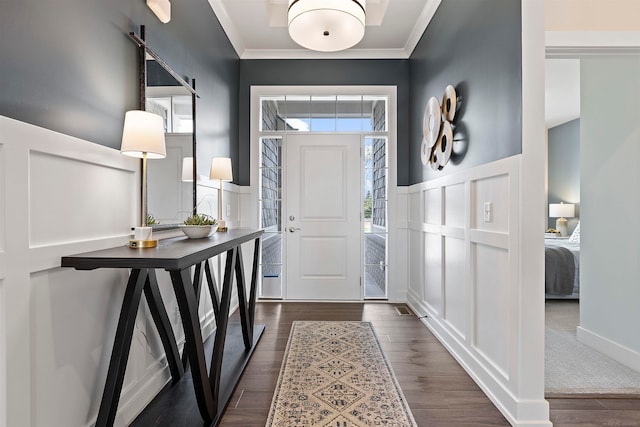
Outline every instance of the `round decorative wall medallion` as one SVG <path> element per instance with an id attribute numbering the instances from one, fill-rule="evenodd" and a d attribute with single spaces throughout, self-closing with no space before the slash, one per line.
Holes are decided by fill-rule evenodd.
<path id="1" fill-rule="evenodd" d="M 448 85 L 445 89 L 442 105 L 442 112 L 445 119 L 450 122 L 454 120 L 456 112 L 457 106 L 457 96 L 455 88 L 451 85 Z"/>
<path id="2" fill-rule="evenodd" d="M 428 145 L 426 139 L 423 138 L 420 150 L 421 160 L 422 164 L 426 166 L 429 161 L 431 154 L 431 149 Z"/>
<path id="3" fill-rule="evenodd" d="M 438 99 L 436 97 L 432 97 L 428 100 L 423 121 L 423 135 L 429 148 L 433 147 L 437 141 L 442 120 L 441 110 Z"/>
<path id="4" fill-rule="evenodd" d="M 428 100 L 423 120 L 423 139 L 420 148 L 420 154 L 423 165 L 429 164 L 433 170 L 441 170 L 449 161 L 452 155 L 454 142 L 453 135 L 453 121 L 462 99 L 458 97 L 454 86 L 447 85 L 442 100 L 442 107 L 436 97 L 432 97 Z"/>
<path id="5" fill-rule="evenodd" d="M 447 120 L 443 124 L 441 133 L 436 144 L 435 156 L 437 160 L 439 167 L 443 168 L 447 164 L 451 157 L 452 150 L 453 144 L 453 133 L 451 125 Z"/>

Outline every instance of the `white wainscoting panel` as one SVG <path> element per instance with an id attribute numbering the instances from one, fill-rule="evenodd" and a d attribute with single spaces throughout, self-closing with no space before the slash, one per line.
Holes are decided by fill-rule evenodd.
<path id="1" fill-rule="evenodd" d="M 31 330 L 29 334 L 31 340 L 32 398 L 32 425 L 39 426 L 48 424 L 81 426 L 87 424 L 87 413 L 97 413 L 97 405 L 100 401 L 125 286 L 128 275 L 126 270 L 110 271 L 106 269 L 84 272 L 67 269 L 54 269 L 32 274 L 30 280 L 31 295 L 30 306 Z M 145 362 L 144 358 L 140 359 L 137 349 L 142 335 L 137 331 L 134 335 L 124 388 L 128 388 L 140 374 L 141 363 Z M 64 393 L 60 392 L 63 385 Z"/>
<path id="2" fill-rule="evenodd" d="M 255 228 L 259 226 L 255 218 L 257 210 L 253 204 L 251 193 L 251 187 L 247 186 L 238 186 L 238 205 L 239 227 L 244 228 Z"/>
<path id="3" fill-rule="evenodd" d="M 437 225 L 442 225 L 442 188 L 436 188 L 425 191 L 424 192 L 424 207 L 425 217 L 424 222 L 428 224 Z"/>
<path id="4" fill-rule="evenodd" d="M 443 318 L 446 323 L 457 335 L 459 339 L 464 340 L 467 335 L 467 326 L 470 315 L 468 308 L 469 296 L 469 285 L 466 279 L 466 275 L 468 271 L 466 264 L 465 241 L 456 238 L 446 237 L 445 239 L 443 256 L 444 262 L 444 309 Z"/>
<path id="5" fill-rule="evenodd" d="M 5 194 L 5 186 L 7 182 L 5 160 L 5 145 L 2 139 L 2 133 L 0 133 L 0 427 L 6 427 L 7 423 L 6 417 L 7 381 L 6 370 L 7 372 L 6 353 L 6 304 L 4 284 L 4 279 L 6 275 L 5 234 L 5 220 L 6 216 L 5 211 L 7 204 Z"/>
<path id="6" fill-rule="evenodd" d="M 0 116 L 0 426 L 91 426 L 95 421 L 102 393 L 128 271 L 103 269 L 91 271 L 78 271 L 60 267 L 61 256 L 126 244 L 131 234 L 130 228 L 138 223 L 140 184 L 140 159 L 122 156 L 119 151 Z M 144 302 L 139 308 L 125 380 L 115 425 L 127 426 L 170 378 L 161 343 Z M 180 348 L 185 341 L 169 276 L 165 271 L 157 271 L 160 291 Z M 211 301 L 203 287 L 199 312 L 204 337 L 208 336 L 215 326 Z M 238 195 L 230 186 L 224 195 L 230 206 L 230 222 L 239 222 Z M 212 262 L 215 277 L 219 278 L 222 256 Z M 245 265 L 251 265 L 252 251 L 245 254 Z M 210 206 L 217 212 L 217 203 Z"/>
<path id="7" fill-rule="evenodd" d="M 448 185 L 443 187 L 444 195 L 444 224 L 448 227 L 461 228 L 465 228 L 465 210 L 466 206 L 465 193 L 465 183 L 460 183 L 458 184 Z"/>
<path id="8" fill-rule="evenodd" d="M 421 202 L 421 198 L 419 193 L 413 192 L 409 194 L 409 222 L 418 222 L 418 223 L 422 222 L 422 214 L 421 216 L 422 211 L 420 207 Z"/>
<path id="9" fill-rule="evenodd" d="M 424 238 L 421 230 L 417 231 L 410 228 L 409 233 L 409 263 L 410 267 L 409 272 L 409 294 L 413 295 L 413 299 L 420 302 L 424 301 L 423 272 L 423 253 L 422 249 Z"/>
<path id="10" fill-rule="evenodd" d="M 56 153 L 29 150 L 29 199 L 30 247 L 35 247 L 98 239 L 126 233 L 129 228 L 137 223 L 131 213 L 131 208 L 136 206 L 136 193 L 126 190 L 137 186 L 137 177 L 134 171 L 92 163 L 81 159 L 63 156 Z M 56 222 L 66 218 L 74 218 L 63 227 L 56 226 Z M 122 199 L 122 194 L 129 194 L 124 206 L 113 201 Z"/>
<path id="11" fill-rule="evenodd" d="M 501 175 L 480 179 L 473 181 L 472 186 L 472 228 L 475 229 L 496 232 L 508 233 L 509 221 L 509 207 L 507 203 L 504 203 L 505 196 L 509 195 L 509 175 Z M 485 203 L 489 203 L 491 207 L 491 217 L 490 221 L 484 221 L 484 209 Z"/>
<path id="12" fill-rule="evenodd" d="M 508 250 L 480 244 L 472 243 L 472 273 L 475 278 L 475 288 L 474 292 L 475 300 L 475 318 L 483 320 L 475 322 L 476 329 L 474 334 L 475 338 L 474 346 L 490 365 L 498 371 L 504 378 L 508 379 L 510 351 L 509 345 L 509 331 L 510 323 L 509 314 L 511 299 L 509 295 Z"/>
<path id="13" fill-rule="evenodd" d="M 3 256 L 5 249 L 5 218 L 6 218 L 4 210 L 7 206 L 6 199 L 6 185 L 7 179 L 6 175 L 5 152 L 5 145 L 1 138 L 0 141 L 0 277 L 4 276 L 4 269 Z M 3 136 L 0 133 L 0 138 Z"/>
<path id="14" fill-rule="evenodd" d="M 7 427 L 7 370 L 6 343 L 7 339 L 6 326 L 6 302 L 4 277 L 0 274 L 0 427 Z M 0 211 L 0 221 L 3 219 L 2 214 Z"/>
<path id="15" fill-rule="evenodd" d="M 527 425 L 529 414 L 535 414 L 546 407 L 544 400 L 519 399 L 521 379 L 527 375 L 519 363 L 524 355 L 518 345 L 519 321 L 520 263 L 519 220 L 520 156 L 515 156 L 415 185 L 409 187 L 409 263 L 410 291 L 408 297 L 409 304 L 420 316 L 429 315 L 423 321 L 468 372 L 496 405 L 514 425 Z M 491 215 L 486 221 L 484 214 L 485 203 L 490 203 Z M 536 421 L 531 425 L 548 425 L 548 420 L 540 424 Z"/>
<path id="16" fill-rule="evenodd" d="M 98 384 L 96 365 L 110 352 L 114 334 L 104 327 L 117 320 L 120 305 L 113 306 L 116 284 L 122 287 L 122 271 L 102 271 L 89 277 L 70 269 L 60 270 L 60 256 L 126 243 L 130 235 L 130 227 L 135 225 L 139 206 L 139 160 L 122 156 L 119 151 L 0 116 L 0 134 L 3 138 L 5 193 L 3 222 L 12 225 L 5 230 L 6 277 L 4 281 L 4 301 L 11 301 L 5 309 L 6 333 L 4 340 L 7 369 L 6 385 L 7 425 L 88 425 L 95 416 L 90 405 L 78 408 L 79 402 L 95 401 L 95 389 L 102 389 L 105 383 Z M 95 306 L 103 306 L 108 316 L 100 321 L 88 321 L 82 316 L 100 315 Z M 139 358 L 134 350 L 132 357 L 133 365 L 138 365 Z M 44 397 L 43 390 L 52 391 L 48 398 Z M 80 318 L 76 321 L 68 320 L 75 315 Z"/>
<path id="17" fill-rule="evenodd" d="M 244 225 L 242 215 L 243 215 L 242 208 L 245 201 L 242 196 L 247 193 L 247 189 L 227 182 L 223 182 L 223 204 L 222 215 L 228 228 L 252 227 L 256 225 Z M 202 176 L 197 187 L 197 200 L 198 212 L 206 214 L 218 219 L 219 187 L 219 182 L 216 180 L 212 181 Z"/>
<path id="18" fill-rule="evenodd" d="M 425 281 L 424 302 L 429 308 L 429 315 L 434 316 L 441 314 L 442 308 L 442 301 L 443 287 L 442 274 L 443 268 L 442 259 L 443 251 L 442 247 L 443 243 L 443 238 L 440 234 L 430 233 L 425 233 L 424 237 L 425 243 L 425 262 L 424 269 Z"/>
<path id="19" fill-rule="evenodd" d="M 389 301 L 405 302 L 407 298 L 409 279 L 408 241 L 409 237 L 408 222 L 409 197 L 408 192 L 408 187 L 396 187 L 396 206 L 395 211 L 396 233 L 389 234 L 390 246 L 395 236 L 395 250 L 391 245 L 388 249 L 388 254 L 389 270 L 387 279 L 389 284 Z"/>

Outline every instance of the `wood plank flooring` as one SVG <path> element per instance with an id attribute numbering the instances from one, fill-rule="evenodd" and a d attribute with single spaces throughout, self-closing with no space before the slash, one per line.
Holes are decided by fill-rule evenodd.
<path id="1" fill-rule="evenodd" d="M 371 321 L 385 353 L 396 375 L 418 425 L 431 427 L 474 426 L 509 426 L 508 422 L 473 381 L 421 322 L 414 315 L 399 315 L 392 304 L 294 303 L 258 303 L 255 322 L 266 324 L 266 330 L 242 378 L 220 423 L 222 427 L 240 426 L 245 427 L 264 426 L 266 421 L 292 322 L 296 320 L 356 320 Z"/>
<path id="2" fill-rule="evenodd" d="M 256 323 L 266 323 L 266 330 L 242 378 L 220 423 L 221 427 L 260 427 L 265 425 L 292 322 L 296 320 L 363 320 L 372 322 L 387 357 L 398 379 L 418 425 L 422 427 L 456 427 L 509 426 L 508 422 L 473 381 L 439 342 L 415 316 L 398 316 L 393 305 L 376 303 L 358 304 L 318 303 L 264 303 L 257 304 Z M 559 427 L 633 426 L 640 427 L 640 399 L 613 399 L 599 397 L 572 399 L 549 399 L 552 423 Z"/>

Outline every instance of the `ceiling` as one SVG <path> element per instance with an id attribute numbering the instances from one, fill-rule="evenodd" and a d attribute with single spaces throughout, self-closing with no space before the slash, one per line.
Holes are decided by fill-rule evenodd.
<path id="1" fill-rule="evenodd" d="M 287 18 L 288 0 L 208 0 L 238 55 L 242 59 L 284 59 L 387 58 L 404 59 L 409 58 L 442 0 L 366 0 L 367 15 L 365 36 L 362 41 L 352 48 L 344 51 L 329 53 L 312 51 L 302 48 L 290 39 L 287 28 Z M 550 128 L 580 117 L 580 92 L 579 59 L 546 59 L 546 91 L 545 111 L 546 127 Z"/>
<path id="2" fill-rule="evenodd" d="M 366 0 L 366 27 L 364 39 L 354 47 L 345 51 L 328 53 L 310 51 L 299 46 L 289 38 L 287 26 L 288 0 L 208 0 L 224 30 L 241 59 L 249 59 L 356 58 L 408 58 L 411 54 L 442 0 Z"/>
<path id="3" fill-rule="evenodd" d="M 545 120 L 547 129 L 551 128 L 580 117 L 580 59 L 546 59 L 545 64 Z"/>

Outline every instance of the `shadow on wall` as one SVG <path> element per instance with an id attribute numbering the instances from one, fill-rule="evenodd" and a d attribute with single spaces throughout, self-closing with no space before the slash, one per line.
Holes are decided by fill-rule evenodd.
<path id="1" fill-rule="evenodd" d="M 469 94 L 468 85 L 464 80 L 456 85 L 456 92 L 460 98 L 458 110 L 454 119 L 453 134 L 453 144 L 451 158 L 452 164 L 457 165 L 462 162 L 468 150 L 469 138 L 470 140 L 469 132 L 467 127 L 462 119 L 464 116 L 466 109 L 466 101 Z"/>

